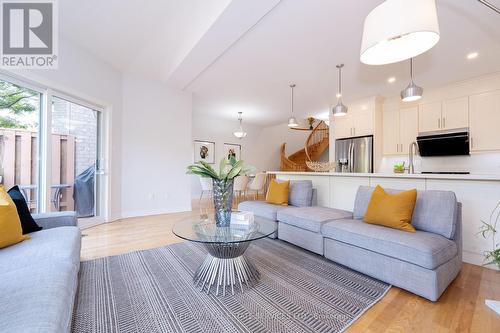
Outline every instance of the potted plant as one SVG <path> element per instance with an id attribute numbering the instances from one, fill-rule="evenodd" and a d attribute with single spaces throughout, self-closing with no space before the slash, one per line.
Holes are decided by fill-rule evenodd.
<path id="1" fill-rule="evenodd" d="M 314 129 L 314 123 L 316 119 L 313 117 L 309 117 L 308 116 L 307 121 L 309 125 L 309 129 L 312 130 Z"/>
<path id="2" fill-rule="evenodd" d="M 495 264 L 500 270 L 500 243 L 497 243 L 496 240 L 497 226 L 500 219 L 500 202 L 498 202 L 490 215 L 489 221 L 485 221 L 481 220 L 482 224 L 480 228 L 480 234 L 486 239 L 491 238 L 492 243 L 492 247 L 490 251 L 485 251 L 485 261 L 484 265 Z"/>
<path id="3" fill-rule="evenodd" d="M 240 175 L 246 175 L 254 168 L 246 166 L 242 160 L 236 160 L 233 156 L 229 159 L 224 158 L 220 161 L 218 173 L 210 164 L 203 161 L 201 161 L 187 167 L 187 174 L 192 174 L 207 178 L 211 178 L 213 182 L 213 194 L 215 213 L 215 221 L 217 227 L 228 227 L 230 223 L 233 195 L 233 190 L 234 178 Z"/>
<path id="4" fill-rule="evenodd" d="M 485 256 L 483 265 L 495 264 L 500 271 L 500 244 L 496 242 L 497 225 L 500 219 L 500 202 L 498 202 L 489 217 L 489 221 L 485 221 L 481 220 L 482 224 L 480 228 L 480 234 L 486 239 L 491 238 L 492 242 L 492 246 L 491 250 L 485 251 L 484 256 Z M 486 305 L 499 314 L 500 314 L 500 301 L 496 300 L 486 299 L 485 302 Z"/>
<path id="5" fill-rule="evenodd" d="M 393 167 L 394 173 L 404 173 L 405 169 L 405 162 L 399 162 L 395 164 L 394 165 Z"/>

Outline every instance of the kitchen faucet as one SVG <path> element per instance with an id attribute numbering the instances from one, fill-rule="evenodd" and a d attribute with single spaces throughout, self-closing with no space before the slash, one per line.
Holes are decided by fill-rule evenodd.
<path id="1" fill-rule="evenodd" d="M 414 166 L 414 156 L 417 152 L 418 154 L 418 146 L 416 142 L 412 142 L 409 146 L 409 150 L 408 155 L 409 164 L 407 170 L 408 170 L 408 174 L 413 174 L 415 173 Z"/>

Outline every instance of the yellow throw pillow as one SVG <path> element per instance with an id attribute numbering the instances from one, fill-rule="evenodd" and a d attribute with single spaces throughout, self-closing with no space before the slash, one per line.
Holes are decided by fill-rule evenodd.
<path id="1" fill-rule="evenodd" d="M 0 249 L 20 242 L 31 237 L 22 235 L 22 229 L 19 216 L 17 212 L 17 209 L 14 203 L 8 194 L 5 190 L 3 186 L 0 186 Z"/>
<path id="2" fill-rule="evenodd" d="M 416 188 L 411 190 L 395 194 L 387 194 L 382 187 L 377 186 L 374 191 L 371 198 L 366 212 L 364 216 L 364 221 L 367 223 L 380 225 L 405 231 L 411 232 L 415 232 L 415 228 L 411 224 L 412 216 L 416 202 L 417 194 Z"/>
<path id="3" fill-rule="evenodd" d="M 280 205 L 288 205 L 289 185 L 290 181 L 279 182 L 274 179 L 272 179 L 270 184 L 268 190 L 266 197 L 266 202 L 273 204 Z"/>

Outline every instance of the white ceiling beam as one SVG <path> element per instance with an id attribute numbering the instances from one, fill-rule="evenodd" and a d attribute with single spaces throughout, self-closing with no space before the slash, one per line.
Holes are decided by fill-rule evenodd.
<path id="1" fill-rule="evenodd" d="M 231 2 L 219 17 L 188 54 L 172 72 L 168 75 L 166 80 L 168 84 L 179 89 L 188 90 L 190 85 L 205 71 L 221 57 L 247 33 L 255 26 L 269 13 L 278 6 L 281 0 L 232 0 Z"/>

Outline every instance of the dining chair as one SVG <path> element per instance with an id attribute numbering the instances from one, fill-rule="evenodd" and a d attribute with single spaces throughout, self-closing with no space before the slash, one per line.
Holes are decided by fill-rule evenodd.
<path id="1" fill-rule="evenodd" d="M 201 204 L 202 199 L 204 194 L 207 194 L 209 198 L 212 198 L 213 192 L 213 182 L 211 178 L 201 177 L 199 177 L 200 182 L 201 186 L 201 192 L 199 201 Z"/>
<path id="2" fill-rule="evenodd" d="M 258 200 L 259 192 L 264 192 L 264 190 L 266 179 L 266 173 L 262 172 L 256 174 L 253 180 L 248 186 L 248 191 L 254 192 L 254 200 Z"/>
<path id="3" fill-rule="evenodd" d="M 233 193 L 234 191 L 236 202 L 237 200 L 236 204 L 238 203 L 242 196 L 243 194 L 243 197 L 246 193 L 247 187 L 249 181 L 249 177 L 245 175 L 241 175 L 234 178 Z"/>

